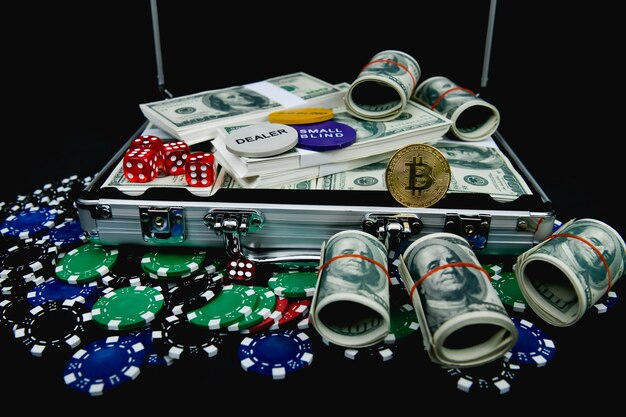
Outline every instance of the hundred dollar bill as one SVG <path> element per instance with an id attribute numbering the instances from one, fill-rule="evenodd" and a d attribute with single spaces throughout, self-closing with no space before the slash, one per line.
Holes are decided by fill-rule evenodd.
<path id="1" fill-rule="evenodd" d="M 489 279 L 488 274 L 481 268 L 476 256 L 465 239 L 450 233 L 435 233 L 426 235 L 412 243 L 400 256 L 400 275 L 415 308 L 422 333 L 424 345 L 432 361 L 444 366 L 457 367 L 467 367 L 476 366 L 490 362 L 505 355 L 516 343 L 518 336 L 517 329 L 507 313 Z"/>
<path id="2" fill-rule="evenodd" d="M 285 108 L 298 107 L 321 107 L 332 108 L 341 104 L 345 91 L 317 78 L 303 72 L 298 72 L 254 83 L 198 93 L 139 105 L 140 109 L 148 120 L 175 137 L 185 140 L 189 144 L 212 139 L 218 127 L 241 122 L 254 122 L 266 120 L 269 113 Z"/>
<path id="3" fill-rule="evenodd" d="M 450 165 L 451 171 L 451 180 L 447 193 L 482 193 L 491 195 L 496 201 L 510 201 L 522 195 L 532 193 L 525 181 L 514 168 L 506 156 L 499 151 L 495 142 L 490 141 L 488 146 L 480 146 L 476 143 L 458 143 L 442 140 L 432 145 L 445 155 Z M 327 190 L 358 190 L 381 191 L 387 190 L 385 175 L 387 160 L 364 166 L 356 169 L 345 171 L 322 177 L 317 181 L 317 188 Z"/>
<path id="4" fill-rule="evenodd" d="M 391 120 L 399 116 L 411 98 L 414 92 L 421 74 L 421 70 L 416 60 L 411 56 L 403 52 L 395 50 L 385 50 L 375 55 L 371 60 L 361 71 L 356 79 L 351 85 L 344 99 L 347 110 L 356 117 L 367 120 L 376 121 L 386 121 Z"/>
<path id="5" fill-rule="evenodd" d="M 482 193 L 491 195 L 494 200 L 504 202 L 511 201 L 522 195 L 532 194 L 531 190 L 525 181 L 513 166 L 510 161 L 495 145 L 494 140 L 488 140 L 485 145 L 474 143 L 461 143 L 449 141 L 441 141 L 432 145 L 442 152 L 447 159 L 451 169 L 452 175 L 449 187 L 450 192 Z"/>
<path id="6" fill-rule="evenodd" d="M 321 253 L 319 277 L 311 305 L 311 323 L 322 337 L 337 345 L 348 347 L 367 347 L 382 341 L 389 331 L 390 323 L 389 288 L 389 278 L 387 270 L 387 252 L 383 244 L 373 236 L 361 231 L 346 230 L 333 235 L 322 245 Z"/>
<path id="7" fill-rule="evenodd" d="M 480 98 L 469 90 L 459 86 L 445 77 L 437 76 L 425 80 L 417 87 L 414 97 L 417 101 L 445 116 L 452 121 L 451 132 L 460 139 L 467 141 L 479 141 L 491 135 L 496 131 L 500 121 L 500 114 L 496 107 Z"/>
<path id="8" fill-rule="evenodd" d="M 574 219 L 564 224 L 553 234 L 541 243 L 520 255 L 513 266 L 521 291 L 528 304 L 538 316 L 550 324 L 562 327 L 570 326 L 579 321 L 587 310 L 593 306 L 624 274 L 626 259 L 626 246 L 622 237 L 612 228 L 603 222 L 593 219 Z"/>

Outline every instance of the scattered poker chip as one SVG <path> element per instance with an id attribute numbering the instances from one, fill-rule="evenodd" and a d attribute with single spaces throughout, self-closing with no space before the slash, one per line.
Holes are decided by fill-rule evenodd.
<path id="1" fill-rule="evenodd" d="M 174 359 L 166 355 L 159 354 L 155 349 L 153 344 L 152 337 L 153 327 L 152 329 L 152 323 L 143 328 L 135 330 L 132 330 L 127 334 L 136 336 L 143 345 L 145 354 L 145 364 L 152 366 L 170 366 L 174 363 Z"/>
<path id="2" fill-rule="evenodd" d="M 614 291 L 610 291 L 601 298 L 598 301 L 594 306 L 596 309 L 598 314 L 602 314 L 606 312 L 617 304 L 617 293 Z"/>
<path id="3" fill-rule="evenodd" d="M 390 318 L 390 328 L 389 333 L 385 336 L 384 341 L 385 344 L 393 344 L 402 339 L 416 332 L 419 328 L 419 324 L 417 320 L 417 316 L 413 306 L 407 303 L 391 311 Z"/>
<path id="4" fill-rule="evenodd" d="M 62 211 L 48 207 L 32 207 L 20 211 L 7 217 L 0 225 L 0 234 L 4 236 L 22 239 L 26 239 L 32 237 L 36 237 L 46 232 L 55 227 L 58 217 L 62 214 Z"/>
<path id="5" fill-rule="evenodd" d="M 553 358 L 556 349 L 555 344 L 552 339 L 547 336 L 544 331 L 535 326 L 534 324 L 526 320 L 513 317 L 511 319 L 514 323 L 518 331 L 518 338 L 516 343 L 512 349 L 504 355 L 504 359 L 515 364 L 533 364 L 539 367 L 543 367 Z"/>
<path id="6" fill-rule="evenodd" d="M 198 283 L 194 285 L 181 286 L 177 285 L 167 290 L 165 294 L 166 298 L 167 309 L 174 315 L 181 315 L 202 307 L 205 305 L 218 294 L 220 293 L 223 287 L 222 275 L 216 275 L 210 279 L 203 279 L 196 281 Z"/>
<path id="7" fill-rule="evenodd" d="M 94 303 L 91 312 L 95 323 L 104 328 L 111 330 L 128 330 L 141 327 L 151 322 L 162 309 L 164 305 L 164 298 L 161 292 L 157 289 L 145 286 L 136 286 L 117 289 L 108 288 L 103 291 L 103 295 Z"/>
<path id="8" fill-rule="evenodd" d="M 116 335 L 95 341 L 76 351 L 67 364 L 64 371 L 64 381 L 66 385 L 78 391 L 86 393 L 92 396 L 98 396 L 122 384 L 135 379 L 140 373 L 140 369 L 145 360 L 144 346 L 136 336 L 120 336 Z"/>
<path id="9" fill-rule="evenodd" d="M 30 350 L 31 355 L 38 357 L 55 353 L 64 352 L 74 349 L 82 343 L 82 338 L 87 332 L 89 323 L 92 318 L 90 313 L 84 305 L 74 300 L 66 300 L 62 301 L 50 301 L 32 308 L 21 325 L 14 328 L 14 337 Z"/>
<path id="10" fill-rule="evenodd" d="M 230 280 L 234 282 L 241 281 L 249 281 L 253 279 L 256 273 L 256 267 L 255 263 L 245 258 L 241 258 L 228 261 L 226 265 L 226 275 Z"/>
<path id="11" fill-rule="evenodd" d="M 270 328 L 270 326 L 278 322 L 283 316 L 287 309 L 289 305 L 289 301 L 286 297 L 276 296 L 276 301 L 274 309 L 266 319 L 259 323 L 246 329 L 242 329 L 239 333 L 245 334 L 249 334 L 258 332 Z"/>
<path id="12" fill-rule="evenodd" d="M 152 332 L 152 341 L 155 351 L 160 354 L 176 359 L 209 358 L 217 355 L 220 347 L 225 341 L 224 336 L 217 333 L 191 323 L 183 316 L 172 315 L 167 317 L 159 323 Z"/>
<path id="13" fill-rule="evenodd" d="M 45 278 L 41 276 L 35 276 L 30 273 L 30 276 L 11 280 L 5 280 L 0 282 L 1 292 L 2 296 L 22 297 L 26 295 L 32 289 L 44 283 L 45 282 Z"/>
<path id="14" fill-rule="evenodd" d="M 26 275 L 49 269 L 56 263 L 57 251 L 56 247 L 44 240 L 36 240 L 28 239 L 19 242 L 2 253 L 0 253 L 0 279 L 5 278 L 20 278 Z"/>
<path id="15" fill-rule="evenodd" d="M 251 286 L 250 288 L 254 290 L 258 296 L 258 300 L 250 314 L 232 324 L 227 327 L 227 331 L 240 331 L 260 323 L 264 320 L 267 319 L 274 310 L 277 297 L 274 292 L 265 287 L 257 286 Z"/>
<path id="16" fill-rule="evenodd" d="M 42 284 L 37 286 L 29 292 L 26 296 L 27 301 L 33 306 L 37 306 L 49 301 L 53 301 L 74 300 L 84 304 L 88 299 L 97 293 L 97 287 L 94 282 L 86 284 L 73 285 L 49 276 Z"/>
<path id="17" fill-rule="evenodd" d="M 50 241 L 61 250 L 67 250 L 81 245 L 88 242 L 88 240 L 78 220 L 71 220 L 71 221 L 60 223 L 51 230 L 48 236 Z"/>
<path id="18" fill-rule="evenodd" d="M 338 122 L 331 120 L 322 122 L 297 126 L 296 130 L 298 134 L 298 141 L 296 147 L 314 151 L 327 151 L 341 149 L 349 146 L 356 142 L 357 134 L 356 130 L 347 124 Z"/>
<path id="19" fill-rule="evenodd" d="M 455 378 L 457 389 L 473 395 L 478 394 L 485 394 L 490 395 L 495 393 L 502 394 L 508 393 L 511 388 L 511 383 L 515 378 L 521 366 L 502 360 L 496 360 L 477 367 L 460 369 L 461 368 L 450 368 L 446 369 L 448 375 Z"/>
<path id="20" fill-rule="evenodd" d="M 561 220 L 555 219 L 553 225 L 553 233 L 555 233 L 563 224 Z"/>
<path id="21" fill-rule="evenodd" d="M 315 291 L 315 287 L 317 282 L 317 271 L 290 271 L 288 272 L 281 272 L 276 274 L 268 280 L 268 287 L 272 289 L 276 295 L 287 297 L 299 298 L 300 297 L 312 297 Z"/>
<path id="22" fill-rule="evenodd" d="M 279 320 L 270 325 L 269 330 L 276 330 L 283 329 L 289 326 L 297 319 L 301 319 L 308 315 L 311 302 L 311 300 L 307 299 L 303 299 L 301 300 L 297 300 L 293 302 L 290 302 L 287 308 Z"/>
<path id="23" fill-rule="evenodd" d="M 29 314 L 30 310 L 33 308 L 31 304 L 27 302 L 25 298 L 16 298 L 14 299 L 8 299 L 0 300 L 0 323 L 1 327 L 13 330 L 17 327 L 22 327 L 24 322 Z"/>
<path id="24" fill-rule="evenodd" d="M 206 252 L 202 251 L 195 251 L 191 252 L 151 252 L 144 254 L 141 263 L 141 267 L 148 273 L 158 278 L 179 277 L 187 276 L 194 272 L 199 270 L 206 258 Z"/>
<path id="25" fill-rule="evenodd" d="M 107 275 L 103 276 L 101 280 L 103 284 L 107 286 L 112 288 L 117 289 L 130 286 L 136 286 L 145 285 L 147 281 L 147 277 L 143 271 L 138 274 L 125 274 L 119 273 L 115 271 L 110 271 Z"/>
<path id="26" fill-rule="evenodd" d="M 258 299 L 257 293 L 251 288 L 247 286 L 234 284 L 223 287 L 221 292 L 203 307 L 192 311 L 187 314 L 188 320 L 195 325 L 203 327 L 207 327 L 211 330 L 225 328 L 251 314 Z"/>
<path id="27" fill-rule="evenodd" d="M 513 307 L 513 310 L 517 312 L 523 312 L 526 310 L 527 304 L 522 293 L 514 272 L 502 272 L 499 274 L 492 276 L 491 282 L 503 304 Z"/>
<path id="28" fill-rule="evenodd" d="M 72 284 L 94 281 L 108 274 L 118 260 L 118 253 L 117 249 L 107 247 L 94 243 L 87 243 L 70 251 L 59 261 L 55 270 L 56 276 L 60 279 Z"/>
<path id="29" fill-rule="evenodd" d="M 313 355 L 310 338 L 305 333 L 292 330 L 285 330 L 280 332 L 259 334 L 249 337 L 245 337 L 240 343 L 238 350 L 238 355 L 242 368 L 246 371 L 250 371 L 262 375 L 271 376 L 274 380 L 283 379 L 289 374 L 305 368 L 311 364 L 313 359 Z"/>
<path id="30" fill-rule="evenodd" d="M 489 274 L 492 278 L 494 275 L 498 275 L 502 272 L 503 268 L 503 264 L 499 263 L 487 263 L 485 264 L 481 264 L 481 265 Z"/>
<path id="31" fill-rule="evenodd" d="M 357 348 L 340 346 L 335 344 L 324 338 L 322 338 L 323 343 L 333 350 L 343 352 L 344 357 L 354 361 L 378 363 L 387 362 L 393 359 L 397 350 L 396 345 L 389 345 L 382 343 L 378 343 L 372 346 Z"/>

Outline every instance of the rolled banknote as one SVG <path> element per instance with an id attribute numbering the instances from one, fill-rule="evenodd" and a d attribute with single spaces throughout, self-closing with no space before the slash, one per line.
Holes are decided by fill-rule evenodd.
<path id="1" fill-rule="evenodd" d="M 319 276 L 311 305 L 311 323 L 322 337 L 338 345 L 348 347 L 367 347 L 382 341 L 389 331 L 390 323 L 389 290 L 389 275 L 387 269 L 387 252 L 383 244 L 373 236 L 361 231 L 346 230 L 333 235 L 322 245 L 320 260 Z"/>
<path id="2" fill-rule="evenodd" d="M 394 119 L 400 115 L 413 94 L 421 74 L 420 68 L 416 60 L 406 53 L 395 50 L 385 50 L 377 54 L 366 64 L 348 90 L 344 99 L 347 111 L 356 117 L 372 121 L 388 121 Z"/>
<path id="3" fill-rule="evenodd" d="M 452 121 L 451 131 L 457 138 L 467 141 L 477 141 L 485 139 L 497 130 L 500 120 L 500 114 L 496 107 L 480 98 L 468 89 L 460 87 L 446 77 L 436 76 L 423 81 L 417 88 L 414 96 L 415 100 L 448 118 Z"/>
<path id="4" fill-rule="evenodd" d="M 574 219 L 564 224 L 553 234 L 536 246 L 518 256 L 513 268 L 523 295 L 528 304 L 538 316 L 550 324 L 562 327 L 570 326 L 580 320 L 586 311 L 590 308 L 620 279 L 624 272 L 626 259 L 626 246 L 621 236 L 612 228 L 603 222 L 592 219 Z"/>
<path id="5" fill-rule="evenodd" d="M 489 282 L 489 274 L 481 267 L 474 253 L 465 239 L 450 233 L 431 233 L 413 242 L 400 256 L 400 275 L 413 303 L 422 332 L 424 345 L 432 361 L 443 366 L 462 367 L 476 366 L 490 362 L 501 357 L 514 346 L 518 336 L 517 329 L 508 315 L 495 290 Z"/>

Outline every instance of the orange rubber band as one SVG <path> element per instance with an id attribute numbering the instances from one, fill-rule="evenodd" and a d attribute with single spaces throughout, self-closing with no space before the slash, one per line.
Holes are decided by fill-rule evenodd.
<path id="1" fill-rule="evenodd" d="M 433 274 L 445 268 L 452 267 L 471 267 L 483 272 L 487 276 L 489 281 L 491 281 L 491 277 L 485 269 L 478 265 L 466 262 L 455 262 L 457 263 L 452 263 L 439 266 L 431 270 L 424 275 L 417 281 L 413 285 L 410 290 L 410 298 L 413 299 L 413 294 L 416 288 L 427 278 Z"/>
<path id="2" fill-rule="evenodd" d="M 611 290 L 612 284 L 611 274 L 608 263 L 607 264 L 606 260 L 599 250 L 590 242 L 583 238 L 579 236 L 567 233 L 562 233 L 560 234 L 554 234 L 547 237 L 546 236 L 546 240 L 555 238 L 560 237 L 567 237 L 576 239 L 584 243 L 590 247 L 598 256 L 602 262 L 604 266 L 607 273 L 608 279 L 608 285 L 607 292 Z"/>
<path id="3" fill-rule="evenodd" d="M 368 257 L 362 255 L 356 254 L 341 254 L 343 255 L 338 255 L 331 258 L 327 261 L 319 268 L 318 275 L 318 280 L 321 275 L 322 271 L 331 263 L 338 259 L 350 257 L 362 259 L 374 264 L 383 270 L 388 279 L 390 285 L 391 285 L 391 281 L 389 272 L 388 272 L 387 268 L 377 261 Z"/>
<path id="4" fill-rule="evenodd" d="M 379 60 L 375 60 L 368 63 L 362 68 L 360 72 L 362 72 L 369 66 L 376 63 L 381 63 L 381 62 L 390 64 L 395 65 L 405 70 L 410 76 L 413 81 L 414 86 L 413 86 L 412 90 L 411 95 L 412 96 L 417 86 L 417 81 L 414 76 L 409 70 L 407 67 L 400 63 L 399 62 L 386 59 L 377 59 Z"/>
<path id="5" fill-rule="evenodd" d="M 437 107 L 439 103 L 444 97 L 446 95 L 451 92 L 456 91 L 464 91 L 470 94 L 475 96 L 476 94 L 472 91 L 466 88 L 460 87 L 453 87 L 443 92 L 435 101 L 431 107 L 431 110 L 433 110 Z"/>

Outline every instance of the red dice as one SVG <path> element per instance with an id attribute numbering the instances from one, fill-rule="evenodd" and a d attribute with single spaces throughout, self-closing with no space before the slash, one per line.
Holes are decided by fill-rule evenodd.
<path id="1" fill-rule="evenodd" d="M 126 150 L 123 160 L 123 169 L 125 177 L 132 182 L 140 183 L 149 182 L 158 176 L 158 163 L 160 154 L 149 148 L 134 148 Z"/>
<path id="2" fill-rule="evenodd" d="M 159 137 L 151 135 L 141 135 L 133 140 L 130 144 L 129 149 L 142 149 L 146 148 L 154 151 L 157 153 L 158 163 L 157 170 L 163 170 L 164 168 L 163 153 L 162 155 L 163 141 Z"/>
<path id="3" fill-rule="evenodd" d="M 164 171 L 169 175 L 182 175 L 185 171 L 185 163 L 187 158 L 190 153 L 190 149 L 187 143 L 183 141 L 176 141 L 174 142 L 167 142 L 163 144 L 162 151 L 164 162 Z"/>
<path id="4" fill-rule="evenodd" d="M 188 155 L 185 165 L 185 178 L 188 185 L 196 187 L 206 187 L 211 186 L 214 182 L 214 158 L 213 154 L 206 152 L 195 152 Z"/>
<path id="5" fill-rule="evenodd" d="M 255 276 L 256 271 L 256 267 L 255 263 L 244 257 L 240 258 L 234 259 L 227 262 L 226 273 L 227 271 L 227 278 L 231 280 L 231 282 L 244 282 L 252 280 Z"/>

